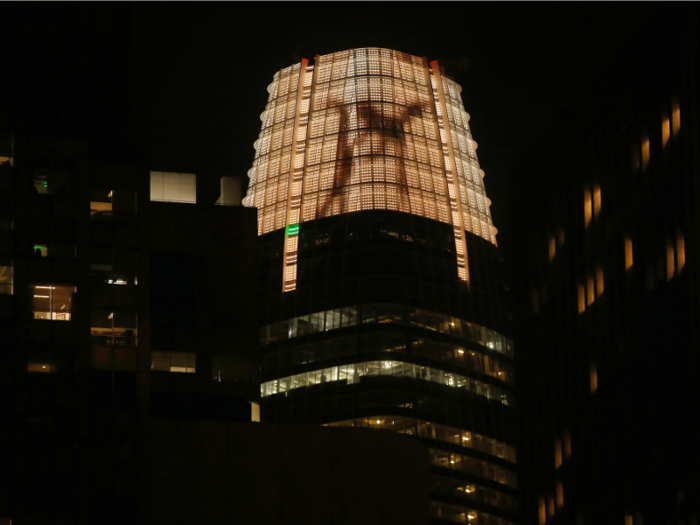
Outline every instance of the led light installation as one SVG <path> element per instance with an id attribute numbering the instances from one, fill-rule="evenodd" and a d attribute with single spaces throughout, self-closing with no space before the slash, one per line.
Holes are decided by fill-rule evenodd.
<path id="1" fill-rule="evenodd" d="M 496 229 L 493 225 L 476 152 L 477 145 L 471 135 L 458 84 L 441 73 L 439 63 L 392 50 L 373 48 L 361 48 L 316 57 L 315 66 L 306 60 L 277 72 L 269 89 L 268 105 L 261 116 L 262 130 L 255 144 L 256 153 L 244 205 L 259 208 L 258 230 L 260 235 L 285 228 L 283 290 L 296 290 L 298 236 L 300 223 L 330 216 L 366 210 L 396 210 L 436 220 L 453 225 L 459 279 L 469 282 L 465 230 L 496 244 Z"/>

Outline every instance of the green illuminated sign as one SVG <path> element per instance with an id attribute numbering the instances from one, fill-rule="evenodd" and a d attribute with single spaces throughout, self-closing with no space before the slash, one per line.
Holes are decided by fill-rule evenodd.
<path id="1" fill-rule="evenodd" d="M 292 224 L 287 226 L 287 235 L 290 236 L 294 235 L 298 235 L 300 226 L 299 224 Z"/>

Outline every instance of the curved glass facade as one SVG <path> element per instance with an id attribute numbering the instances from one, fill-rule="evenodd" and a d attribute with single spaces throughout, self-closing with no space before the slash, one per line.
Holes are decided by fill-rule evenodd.
<path id="1" fill-rule="evenodd" d="M 261 417 L 263 421 L 382 428 L 416 436 L 428 446 L 433 477 L 432 516 L 435 522 L 515 523 L 517 484 L 512 412 L 515 406 L 513 352 L 496 240 L 474 142 L 457 84 L 443 74 L 438 63 L 391 50 L 367 48 L 324 55 L 279 71 L 272 82 L 244 205 L 257 207 L 260 242 L 261 337 L 262 359 Z"/>

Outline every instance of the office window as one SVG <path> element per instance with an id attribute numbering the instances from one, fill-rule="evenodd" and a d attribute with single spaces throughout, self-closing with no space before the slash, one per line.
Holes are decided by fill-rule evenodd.
<path id="1" fill-rule="evenodd" d="M 627 270 L 633 266 L 633 243 L 630 237 L 626 237 L 624 242 L 625 248 L 625 269 Z"/>
<path id="2" fill-rule="evenodd" d="M 91 189 L 90 215 L 92 220 L 112 219 L 113 209 L 113 205 L 112 201 L 113 193 L 112 189 Z"/>
<path id="3" fill-rule="evenodd" d="M 561 481 L 557 481 L 556 488 L 556 506 L 558 509 L 562 509 L 564 505 L 564 495 L 563 484 Z"/>
<path id="4" fill-rule="evenodd" d="M 54 372 L 54 366 L 50 361 L 46 360 L 32 360 L 27 363 L 27 371 L 31 373 L 50 373 Z"/>
<path id="5" fill-rule="evenodd" d="M 106 346 L 137 346 L 138 342 L 137 315 L 135 312 L 125 312 L 93 311 L 91 314 L 91 341 L 93 345 Z"/>
<path id="6" fill-rule="evenodd" d="M 584 192 L 584 217 L 585 225 L 587 228 L 590 223 L 592 216 L 592 198 L 590 190 L 586 189 Z"/>
<path id="7" fill-rule="evenodd" d="M 563 461 L 562 452 L 562 444 L 560 438 L 555 438 L 554 447 L 554 459 L 555 469 L 561 467 Z"/>
<path id="8" fill-rule="evenodd" d="M 680 108 L 678 100 L 674 99 L 672 103 L 672 127 L 673 137 L 675 138 L 678 134 L 680 132 L 681 122 Z"/>
<path id="9" fill-rule="evenodd" d="M 633 525 L 633 516 L 629 514 L 627 514 L 624 519 L 625 525 Z"/>
<path id="10" fill-rule="evenodd" d="M 598 385 L 597 372 L 597 368 L 596 366 L 593 362 L 590 366 L 590 389 L 591 393 L 595 393 L 597 391 Z"/>
<path id="11" fill-rule="evenodd" d="M 72 296 L 76 291 L 76 286 L 60 285 L 43 285 L 33 284 L 29 286 L 29 290 L 32 297 L 32 311 L 34 319 L 70 321 L 72 313 Z"/>
<path id="12" fill-rule="evenodd" d="M 544 525 L 546 522 L 546 506 L 545 499 L 541 497 L 540 497 L 538 501 L 538 509 L 539 521 L 539 525 Z"/>
<path id="13" fill-rule="evenodd" d="M 685 255 L 684 236 L 682 233 L 678 233 L 676 239 L 676 252 L 677 268 L 679 275 L 682 270 L 685 264 Z"/>
<path id="14" fill-rule="evenodd" d="M 641 143 L 641 163 L 643 170 L 647 166 L 649 161 L 650 155 L 650 145 L 648 136 L 643 136 Z"/>
<path id="15" fill-rule="evenodd" d="M 596 297 L 600 297 L 604 291 L 604 274 L 603 269 L 599 266 L 596 270 Z"/>
<path id="16" fill-rule="evenodd" d="M 171 173 L 165 172 L 151 172 L 151 201 L 190 203 L 196 203 L 196 174 Z"/>
<path id="17" fill-rule="evenodd" d="M 675 257 L 673 244 L 669 241 L 667 241 L 666 250 L 666 280 L 669 281 L 672 279 L 675 274 Z"/>
<path id="18" fill-rule="evenodd" d="M 555 502 L 553 497 L 549 496 L 547 499 L 547 503 L 548 517 L 553 517 L 555 514 Z"/>
<path id="19" fill-rule="evenodd" d="M 556 240 L 554 236 L 550 236 L 548 243 L 548 251 L 549 261 L 553 260 L 555 256 L 556 252 Z"/>
<path id="20" fill-rule="evenodd" d="M 137 252 L 124 249 L 115 250 L 111 248 L 98 248 L 90 250 L 90 264 L 92 283 L 115 285 L 133 285 L 137 284 Z"/>
<path id="21" fill-rule="evenodd" d="M 594 280 L 593 276 L 589 275 L 588 274 L 587 281 L 587 306 L 591 305 L 594 301 L 595 299 L 595 289 Z"/>
<path id="22" fill-rule="evenodd" d="M 71 173 L 66 170 L 54 170 L 43 169 L 35 171 L 33 182 L 34 189 L 36 194 L 59 195 L 66 195 L 71 193 Z"/>
<path id="23" fill-rule="evenodd" d="M 13 286 L 13 265 L 11 260 L 6 258 L 0 258 L 0 294 L 5 294 L 12 295 L 14 291 Z"/>
<path id="24" fill-rule="evenodd" d="M 593 214 L 594 218 L 597 218 L 600 212 L 602 203 L 601 189 L 599 184 L 595 184 L 593 190 Z"/>
<path id="25" fill-rule="evenodd" d="M 256 361 L 246 356 L 224 355 L 212 355 L 212 380 L 219 382 L 226 381 L 253 383 L 259 382 L 259 367 Z"/>
<path id="26" fill-rule="evenodd" d="M 152 360 L 151 371 L 157 371 L 184 373 L 195 373 L 195 353 L 151 351 Z"/>
<path id="27" fill-rule="evenodd" d="M 580 314 L 584 312 L 586 308 L 585 289 L 586 288 L 582 285 L 578 285 L 577 292 L 578 290 L 578 313 Z"/>
<path id="28" fill-rule="evenodd" d="M 669 140 L 670 136 L 670 122 L 669 118 L 667 114 L 663 114 L 661 119 L 662 141 L 662 147 L 666 146 Z"/>

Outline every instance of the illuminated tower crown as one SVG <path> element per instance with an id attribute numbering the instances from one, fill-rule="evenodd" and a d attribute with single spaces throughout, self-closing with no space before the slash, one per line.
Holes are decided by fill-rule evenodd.
<path id="1" fill-rule="evenodd" d="M 258 208 L 258 230 L 261 235 L 286 227 L 284 270 L 284 291 L 296 289 L 296 260 L 299 224 L 324 217 L 366 210 L 396 210 L 436 220 L 453 225 L 458 273 L 461 280 L 469 282 L 466 246 L 463 231 L 471 232 L 496 245 L 496 229 L 493 225 L 483 181 L 476 154 L 477 143 L 473 140 L 460 94 L 461 87 L 441 72 L 438 63 L 392 50 L 373 48 L 360 48 L 317 57 L 315 66 L 306 60 L 277 72 L 269 88 L 268 104 L 261 116 L 262 130 L 255 144 L 256 154 L 244 205 Z"/>

